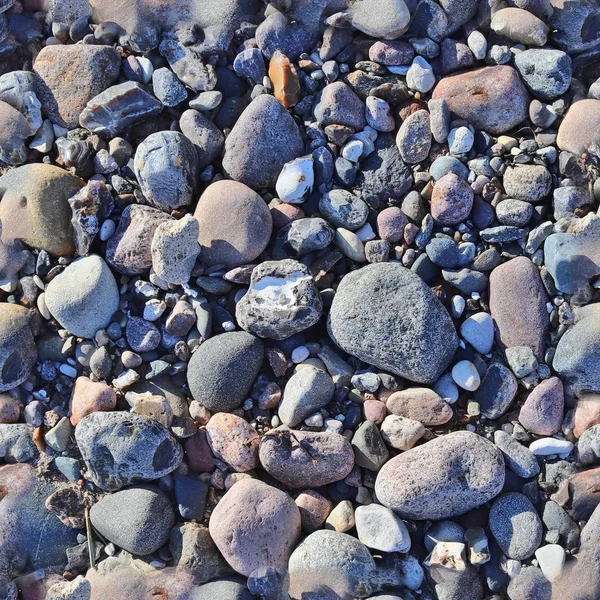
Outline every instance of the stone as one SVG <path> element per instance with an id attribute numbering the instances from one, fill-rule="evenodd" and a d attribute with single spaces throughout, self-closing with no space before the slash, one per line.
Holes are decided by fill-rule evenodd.
<path id="1" fill-rule="evenodd" d="M 7 394 L 0 394 L 0 424 L 12 424 L 18 422 L 21 411 L 21 403 L 16 399 Z"/>
<path id="2" fill-rule="evenodd" d="M 29 124 L 31 132 L 37 132 L 42 126 L 43 121 L 42 117 L 41 104 L 36 94 L 36 85 L 38 81 L 36 74 L 29 71 L 21 71 L 17 70 L 6 73 L 0 77 L 0 101 L 5 102 L 20 112 L 25 118 Z"/>
<path id="3" fill-rule="evenodd" d="M 312 155 L 308 155 L 292 160 L 284 165 L 279 175 L 275 186 L 278 196 L 282 202 L 294 204 L 301 204 L 311 192 L 314 184 L 314 178 L 313 159 Z"/>
<path id="4" fill-rule="evenodd" d="M 537 435 L 550 436 L 560 431 L 562 425 L 564 410 L 564 398 L 563 385 L 559 377 L 552 377 L 541 382 L 528 396 L 519 413 L 519 422 L 529 431 Z"/>
<path id="5" fill-rule="evenodd" d="M 572 70 L 571 59 L 568 54 L 559 50 L 549 49 L 529 49 L 515 55 L 515 66 L 527 87 L 534 96 L 545 101 L 550 101 L 566 92 L 570 86 Z"/>
<path id="6" fill-rule="evenodd" d="M 410 550 L 411 542 L 409 532 L 402 520 L 389 509 L 378 504 L 371 504 L 367 506 L 358 506 L 355 512 L 355 519 L 358 538 L 367 547 L 384 552 L 397 552 L 406 553 Z"/>
<path id="7" fill-rule="evenodd" d="M 403 161 L 408 164 L 415 164 L 421 162 L 427 158 L 431 147 L 431 132 L 429 114 L 426 110 L 418 110 L 407 117 L 402 124 L 398 132 L 396 139 L 397 146 Z"/>
<path id="8" fill-rule="evenodd" d="M 207 439 L 213 453 L 218 459 L 226 463 L 236 472 L 246 472 L 258 467 L 258 457 L 259 437 L 254 428 L 241 417 L 225 413 L 215 413 L 206 425 Z"/>
<path id="9" fill-rule="evenodd" d="M 506 463 L 509 468 L 520 477 L 527 478 L 533 477 L 540 472 L 540 468 L 535 456 L 531 453 L 529 449 L 522 445 L 512 436 L 501 430 L 494 431 L 494 444 L 502 451 Z"/>
<path id="10" fill-rule="evenodd" d="M 239 331 L 220 334 L 203 342 L 192 355 L 188 366 L 187 375 L 188 385 L 193 398 L 201 403 L 212 412 L 226 412 L 238 407 L 247 396 L 262 364 L 264 349 L 261 341 L 248 333 Z"/>
<path id="11" fill-rule="evenodd" d="M 476 434 L 466 431 L 453 432 L 396 456 L 383 466 L 377 476 L 375 491 L 380 502 L 404 518 L 422 520 L 438 520 L 460 515 L 489 501 L 500 493 L 504 484 L 504 463 L 501 452 L 492 444 Z"/>
<path id="12" fill-rule="evenodd" d="M 0 424 L 0 457 L 6 463 L 19 463 L 32 462 L 38 458 L 39 452 L 32 438 L 32 433 L 26 424 Z"/>
<path id="13" fill-rule="evenodd" d="M 488 354 L 492 349 L 494 338 L 494 326 L 491 316 L 487 313 L 483 312 L 479 312 L 468 317 L 461 325 L 461 335 L 474 349 L 482 354 Z"/>
<path id="14" fill-rule="evenodd" d="M 476 391 L 480 384 L 480 376 L 474 364 L 471 361 L 463 360 L 456 363 L 453 367 L 451 372 L 454 382 L 463 389 L 471 392 Z"/>
<path id="15" fill-rule="evenodd" d="M 168 541 L 169 533 L 175 522 L 175 516 L 167 495 L 157 488 L 140 486 L 126 489 L 105 496 L 93 505 L 90 511 L 90 520 L 94 528 L 109 541 L 129 552 L 140 555 L 146 555 L 156 551 Z"/>
<path id="16" fill-rule="evenodd" d="M 127 129 L 159 114 L 163 110 L 163 105 L 151 95 L 137 82 L 128 81 L 109 87 L 89 100 L 79 116 L 79 125 L 103 137 L 113 137 Z"/>
<path id="17" fill-rule="evenodd" d="M 33 334 L 37 332 L 34 317 L 26 308 L 13 304 L 2 302 L 0 306 L 0 393 L 13 389 L 28 379 L 37 360 L 38 354 Z"/>
<path id="18" fill-rule="evenodd" d="M 518 379 L 528 376 L 538 369 L 539 365 L 532 350 L 529 346 L 516 346 L 505 349 L 506 359 L 509 366 Z"/>
<path id="19" fill-rule="evenodd" d="M 97 331 L 107 326 L 113 314 L 118 310 L 120 297 L 117 285 L 113 275 L 108 266 L 100 256 L 93 255 L 75 260 L 50 282 L 46 288 L 45 297 L 46 306 L 52 315 L 63 327 L 76 336 L 84 338 L 92 338 Z"/>
<path id="20" fill-rule="evenodd" d="M 199 233 L 199 222 L 189 214 L 178 220 L 166 221 L 157 226 L 151 244 L 152 268 L 157 275 L 166 282 L 176 285 L 186 284 L 190 280 L 192 269 L 201 250 L 198 243 Z"/>
<path id="21" fill-rule="evenodd" d="M 285 569 L 290 555 L 300 535 L 301 523 L 299 510 L 291 498 L 284 492 L 255 479 L 244 479 L 237 482 L 224 496 L 213 511 L 209 523 L 210 534 L 222 554 L 232 568 L 239 573 L 247 576 L 257 568 L 271 566 L 279 570 Z"/>
<path id="22" fill-rule="evenodd" d="M 188 92 L 184 86 L 170 69 L 163 67 L 153 71 L 152 83 L 154 94 L 163 105 L 169 107 L 174 107 L 188 98 Z"/>
<path id="23" fill-rule="evenodd" d="M 97 486 L 105 490 L 114 491 L 139 480 L 149 481 L 157 479 L 173 471 L 181 463 L 183 452 L 181 447 L 165 427 L 153 419 L 125 412 L 93 412 L 80 420 L 75 430 L 75 438 L 92 480 Z"/>
<path id="24" fill-rule="evenodd" d="M 248 291 L 236 305 L 236 317 L 240 326 L 247 331 L 262 338 L 267 338 L 279 340 L 285 339 L 310 327 L 319 321 L 322 311 L 322 301 L 314 280 L 308 268 L 295 260 L 288 259 L 280 261 L 265 261 L 253 269 Z"/>
<path id="25" fill-rule="evenodd" d="M 46 597 L 49 600 L 63 600 L 67 598 L 70 600 L 88 600 L 91 593 L 91 588 L 89 582 L 83 576 L 79 575 L 72 581 L 63 581 L 53 584 L 48 590 Z"/>
<path id="26" fill-rule="evenodd" d="M 573 432 L 576 438 L 580 438 L 583 433 L 588 429 L 600 423 L 600 397 L 596 394 L 585 394 L 577 400 L 574 413 L 574 423 Z"/>
<path id="27" fill-rule="evenodd" d="M 431 66 L 428 61 L 421 56 L 416 56 L 413 60 L 411 65 L 406 74 L 406 82 L 408 87 L 423 93 L 429 92 L 434 86 L 436 82 L 435 75 Z"/>
<path id="28" fill-rule="evenodd" d="M 300 511 L 302 530 L 306 533 L 311 533 L 321 528 L 325 521 L 333 506 L 330 500 L 313 490 L 305 490 L 296 496 L 295 502 Z"/>
<path id="29" fill-rule="evenodd" d="M 284 164 L 302 155 L 304 146 L 296 123 L 280 102 L 272 96 L 264 94 L 254 99 L 242 113 L 226 140 L 223 161 L 223 169 L 228 177 L 245 184 L 254 189 L 274 186 Z"/>
<path id="30" fill-rule="evenodd" d="M 527 600 L 531 598 L 538 600 L 551 600 L 552 596 L 552 584 L 545 577 L 540 569 L 534 566 L 526 566 L 510 581 L 507 591 L 511 600 Z"/>
<path id="31" fill-rule="evenodd" d="M 403 0 L 363 0 L 362 2 L 351 6 L 347 12 L 348 17 L 352 26 L 362 32 L 377 39 L 382 38 L 388 40 L 393 40 L 401 35 L 408 29 L 410 14 L 407 6 Z"/>
<path id="32" fill-rule="evenodd" d="M 268 73 L 273 86 L 273 92 L 278 101 L 286 108 L 290 108 L 299 102 L 301 89 L 298 75 L 294 64 L 280 50 L 276 50 L 273 54 L 269 62 Z"/>
<path id="33" fill-rule="evenodd" d="M 572 217 L 581 209 L 583 209 L 589 205 L 591 201 L 590 190 L 586 187 L 581 187 L 569 186 L 556 188 L 553 193 L 554 217 L 557 221 L 566 217 Z"/>
<path id="34" fill-rule="evenodd" d="M 355 432 L 351 442 L 355 456 L 355 464 L 371 471 L 378 471 L 381 466 L 389 459 L 389 452 L 375 423 L 371 421 L 364 421 Z"/>
<path id="35" fill-rule="evenodd" d="M 383 240 L 388 241 L 391 245 L 403 240 L 405 227 L 408 223 L 408 219 L 404 212 L 397 206 L 392 206 L 382 210 L 377 216 L 377 226 L 379 237 Z"/>
<path id="36" fill-rule="evenodd" d="M 557 374 L 571 382 L 578 391 L 600 391 L 600 375 L 596 366 L 600 353 L 600 345 L 598 336 L 600 308 L 598 304 L 592 304 L 575 311 L 575 324 L 565 332 L 558 343 L 552 365 Z"/>
<path id="37" fill-rule="evenodd" d="M 159 48 L 160 53 L 165 57 L 171 68 L 180 81 L 196 92 L 209 91 L 213 90 L 217 83 L 217 74 L 214 65 L 204 62 L 201 54 L 196 46 L 189 46 L 180 42 L 178 39 L 165 39 L 161 41 Z"/>
<path id="38" fill-rule="evenodd" d="M 534 203 L 542 200 L 549 195 L 552 185 L 552 177 L 548 170 L 542 165 L 518 165 L 514 167 L 508 167 L 504 174 L 503 183 L 506 194 L 513 198 L 520 200 Z"/>
<path id="39" fill-rule="evenodd" d="M 336 433 L 326 432 L 293 431 L 284 428 L 272 430 L 261 438 L 259 456 L 262 467 L 273 477 L 288 487 L 294 489 L 317 488 L 333 482 L 343 480 L 351 471 L 354 465 L 354 454 L 351 446 L 344 437 Z"/>
<path id="40" fill-rule="evenodd" d="M 311 366 L 307 366 L 292 375 L 285 386 L 282 399 L 278 409 L 278 414 L 281 422 L 290 427 L 294 427 L 325 406 L 332 400 L 334 392 L 334 384 L 332 378 L 324 371 Z"/>
<path id="41" fill-rule="evenodd" d="M 115 409 L 117 401 L 116 395 L 113 389 L 103 382 L 93 381 L 87 377 L 81 376 L 76 379 L 73 389 L 70 401 L 71 424 L 75 426 L 87 415 L 97 411 L 111 411 Z"/>
<path id="42" fill-rule="evenodd" d="M 543 46 L 546 44 L 549 28 L 543 21 L 533 14 L 520 8 L 514 7 L 499 9 L 493 15 L 490 26 L 493 31 L 510 39 L 515 42 L 525 44 L 531 46 Z"/>
<path id="43" fill-rule="evenodd" d="M 126 336 L 128 344 L 134 352 L 140 353 L 149 352 L 157 348 L 161 341 L 161 333 L 152 323 L 140 317 L 130 317 L 127 322 L 126 329 Z"/>
<path id="44" fill-rule="evenodd" d="M 412 172 L 402 159 L 395 141 L 395 137 L 390 133 L 381 133 L 374 144 L 375 150 L 363 161 L 361 169 L 357 176 L 355 184 L 361 188 L 363 200 L 371 205 L 375 204 L 386 203 L 390 200 L 401 200 L 410 188 L 413 182 Z"/>
<path id="45" fill-rule="evenodd" d="M 555 454 L 568 455 L 574 446 L 571 442 L 559 439 L 551 438 L 542 438 L 536 440 L 530 444 L 529 449 L 535 456 L 546 456 Z"/>
<path id="46" fill-rule="evenodd" d="M 577 444 L 577 452 L 580 463 L 584 465 L 591 465 L 597 463 L 598 459 L 600 456 L 600 427 L 594 425 L 582 433 Z"/>
<path id="47" fill-rule="evenodd" d="M 356 131 L 362 130 L 366 124 L 365 109 L 364 105 L 360 99 L 349 86 L 339 80 L 328 85 L 317 95 L 313 109 L 313 113 L 317 122 L 324 127 L 333 124 L 346 126 L 350 127 Z"/>
<path id="48" fill-rule="evenodd" d="M 241 584 L 235 581 L 225 580 L 216 580 L 194 589 L 194 596 L 195 600 L 212 600 L 216 598 L 220 600 L 253 600 L 255 597 Z"/>
<path id="49" fill-rule="evenodd" d="M 491 506 L 489 520 L 489 527 L 500 548 L 507 557 L 516 560 L 523 560 L 532 556 L 542 541 L 542 522 L 530 500 L 525 495 L 515 492 L 509 492 L 499 497 Z"/>
<path id="50" fill-rule="evenodd" d="M 73 256 L 75 249 L 73 238 L 73 230 L 71 226 L 71 209 L 67 200 L 75 195 L 85 184 L 80 179 L 55 166 L 43 164 L 29 164 L 7 171 L 0 179 L 0 188 L 5 190 L 0 205 L 0 220 L 2 224 L 2 241 L 6 243 L 17 240 L 33 248 L 43 250 L 54 256 Z"/>
<path id="51" fill-rule="evenodd" d="M 9 165 L 19 165 L 25 162 L 28 157 L 28 151 L 25 145 L 27 139 L 32 133 L 29 123 L 21 113 L 10 105 L 5 102 L 0 101 L 0 160 Z"/>
<path id="52" fill-rule="evenodd" d="M 465 154 L 473 147 L 474 141 L 474 133 L 467 127 L 463 126 L 449 130 L 448 139 L 449 149 L 452 154 Z"/>
<path id="53" fill-rule="evenodd" d="M 389 105 L 385 100 L 372 96 L 368 96 L 366 100 L 366 113 L 367 123 L 377 131 L 388 132 L 395 130 L 395 122 Z"/>
<path id="54" fill-rule="evenodd" d="M 541 569 L 545 577 L 551 582 L 557 580 L 560 576 L 563 569 L 566 557 L 565 551 L 563 547 L 557 544 L 548 544 L 536 550 L 535 555 Z"/>
<path id="55" fill-rule="evenodd" d="M 334 189 L 322 195 L 319 201 L 319 211 L 333 227 L 341 227 L 354 232 L 366 223 L 368 215 L 368 206 L 362 199 L 343 189 Z"/>
<path id="56" fill-rule="evenodd" d="M 453 414 L 452 408 L 445 402 L 441 398 L 436 392 L 427 388 L 411 388 L 394 392 L 388 398 L 386 403 L 388 411 L 394 415 L 403 417 L 417 421 L 428 427 L 440 425 L 447 422 L 452 418 Z"/>
<path id="57" fill-rule="evenodd" d="M 368 363 L 420 383 L 432 383 L 448 367 L 457 346 L 458 339 L 449 315 L 420 278 L 398 264 L 380 263 L 367 266 L 346 275 L 338 287 L 330 312 L 328 330 L 332 339 L 340 348 Z M 402 336 L 394 333 L 402 329 Z"/>
<path id="58" fill-rule="evenodd" d="M 600 100 L 592 99 L 584 99 L 573 103 L 559 126 L 556 142 L 559 148 L 578 155 L 588 152 L 596 155 L 600 155 L 600 138 L 598 135 L 598 127 L 600 124 Z"/>
<path id="59" fill-rule="evenodd" d="M 167 212 L 191 204 L 196 182 L 197 164 L 195 148 L 191 141 L 181 133 L 174 131 L 161 131 L 149 135 L 138 147 L 135 154 L 134 163 L 135 174 L 145 198 L 151 206 Z"/>
<path id="60" fill-rule="evenodd" d="M 197 110 L 190 109 L 183 112 L 179 122 L 181 132 L 194 144 L 197 156 L 197 166 L 200 171 L 213 163 L 221 153 L 225 138 L 223 134 L 213 122 Z"/>
<path id="61" fill-rule="evenodd" d="M 503 133 L 513 128 L 527 118 L 529 99 L 526 89 L 515 69 L 506 65 L 479 68 L 443 78 L 433 90 L 433 99 L 444 99 L 453 113 L 467 121 L 476 128 L 494 135 Z"/>
<path id="62" fill-rule="evenodd" d="M 410 64 L 414 56 L 414 51 L 411 45 L 402 41 L 395 41 L 379 40 L 369 47 L 369 59 L 380 64 L 396 66 L 397 65 L 406 65 Z"/>
<path id="63" fill-rule="evenodd" d="M 539 360 L 543 355 L 546 333 L 549 327 L 549 318 L 546 308 L 547 296 L 536 266 L 527 257 L 517 257 L 495 268 L 490 275 L 490 311 L 496 326 L 496 342 L 502 350 L 516 346 L 529 346 Z"/>
<path id="64" fill-rule="evenodd" d="M 244 183 L 223 180 L 210 184 L 200 197 L 194 215 L 199 224 L 200 233 L 198 239 L 202 252 L 202 261 L 208 265 L 223 265 L 228 269 L 253 262 L 264 250 L 270 239 L 272 228 L 272 217 L 267 205 L 260 196 Z M 231 214 L 236 214 L 236 220 L 231 221 Z"/>
<path id="65" fill-rule="evenodd" d="M 387 415 L 381 424 L 381 435 L 385 441 L 387 443 L 394 448 L 405 451 L 411 449 L 419 439 L 425 435 L 425 426 L 419 421 L 395 415 Z"/>
<path id="66" fill-rule="evenodd" d="M 502 225 L 522 227 L 528 224 L 533 215 L 534 209 L 532 204 L 521 200 L 511 199 L 500 201 L 496 207 L 496 215 L 498 220 Z"/>
<path id="67" fill-rule="evenodd" d="M 118 78 L 121 66 L 121 57 L 116 49 L 108 46 L 81 44 L 47 46 L 41 49 L 34 62 L 33 69 L 38 76 L 35 82 L 35 91 L 46 113 L 52 122 L 69 129 L 79 128 L 79 117 L 89 101 L 112 85 Z"/>
<path id="68" fill-rule="evenodd" d="M 277 258 L 301 257 L 311 252 L 323 249 L 330 245 L 334 238 L 334 232 L 327 222 L 323 219 L 316 217 L 314 218 L 300 218 L 294 220 L 280 230 L 275 240 L 273 255 Z"/>
<path id="69" fill-rule="evenodd" d="M 474 194 L 469 184 L 451 171 L 439 179 L 434 186 L 431 201 L 431 215 L 440 225 L 455 225 L 465 220 L 469 215 L 473 206 Z"/>
<path id="70" fill-rule="evenodd" d="M 106 251 L 106 260 L 118 272 L 128 275 L 137 275 L 149 270 L 152 265 L 151 245 L 156 230 L 160 224 L 171 220 L 170 216 L 159 210 L 145 205 L 132 204 L 126 207 L 122 213 L 117 229 L 108 241 Z"/>
<path id="71" fill-rule="evenodd" d="M 348 500 L 344 500 L 337 504 L 330 513 L 325 522 L 325 529 L 333 530 L 344 533 L 353 528 L 355 524 L 354 511 L 352 503 Z"/>

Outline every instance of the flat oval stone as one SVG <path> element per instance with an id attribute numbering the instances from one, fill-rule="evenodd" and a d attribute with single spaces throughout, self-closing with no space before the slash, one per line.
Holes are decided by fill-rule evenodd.
<path id="1" fill-rule="evenodd" d="M 458 345 L 458 338 L 450 316 L 425 283 L 416 275 L 398 264 L 390 263 L 380 263 L 367 266 L 346 275 L 339 285 L 331 307 L 328 328 L 331 338 L 342 349 L 368 363 L 420 383 L 433 383 L 449 365 Z"/>
<path id="2" fill-rule="evenodd" d="M 549 30 L 548 26 L 539 18 L 530 12 L 516 7 L 510 7 L 501 9 L 495 12 L 492 18 L 490 26 L 493 31 L 518 43 L 526 44 L 532 46 L 545 46 Z"/>
<path id="3" fill-rule="evenodd" d="M 344 437 L 336 433 L 326 432 L 294 431 L 283 428 L 271 431 L 261 439 L 259 458 L 264 470 L 288 487 L 295 489 L 320 487 L 345 478 L 354 467 L 354 453 L 350 444 Z"/>
<path id="4" fill-rule="evenodd" d="M 184 451 L 167 429 L 154 419 L 126 412 L 94 412 L 83 418 L 78 424 L 75 430 L 75 439 L 93 481 L 100 488 L 113 491 L 136 481 L 143 480 L 148 481 L 157 479 L 173 471 L 181 462 Z"/>
<path id="5" fill-rule="evenodd" d="M 600 154 L 600 100 L 594 99 L 584 99 L 572 104 L 558 129 L 557 144 L 560 149 L 579 155 L 588 152 Z"/>
<path id="6" fill-rule="evenodd" d="M 386 403 L 388 411 L 394 415 L 403 417 L 417 421 L 428 427 L 440 425 L 449 421 L 453 416 L 452 408 L 434 391 L 427 388 L 411 388 L 395 392 L 389 396 Z"/>
<path id="7" fill-rule="evenodd" d="M 29 376 L 37 360 L 38 354 L 34 338 L 34 332 L 32 314 L 24 307 L 3 302 L 0 306 L 0 392 L 11 390 L 25 381 Z"/>
<path id="8" fill-rule="evenodd" d="M 505 470 L 502 454 L 495 446 L 484 438 L 467 431 L 458 431 L 443 436 L 396 456 L 383 466 L 377 476 L 375 491 L 380 502 L 406 519 L 431 520 L 445 519 L 462 514 L 487 502 L 499 494 L 504 484 Z"/>
<path id="9" fill-rule="evenodd" d="M 529 431 L 537 435 L 550 436 L 560 431 L 562 425 L 564 413 L 564 394 L 562 381 L 557 377 L 552 377 L 541 382 L 528 396 L 519 413 L 519 422 Z"/>

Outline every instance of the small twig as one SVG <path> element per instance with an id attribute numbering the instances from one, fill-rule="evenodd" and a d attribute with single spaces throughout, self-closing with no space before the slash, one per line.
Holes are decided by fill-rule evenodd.
<path id="1" fill-rule="evenodd" d="M 96 564 L 94 554 L 91 524 L 89 514 L 89 510 L 86 506 L 84 511 L 86 527 L 87 541 L 88 552 L 89 554 L 90 566 L 96 571 Z"/>

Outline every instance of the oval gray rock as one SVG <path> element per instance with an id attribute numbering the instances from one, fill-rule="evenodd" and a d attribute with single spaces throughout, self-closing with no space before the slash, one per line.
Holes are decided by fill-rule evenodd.
<path id="1" fill-rule="evenodd" d="M 263 467 L 269 474 L 289 487 L 296 489 L 320 487 L 345 478 L 354 467 L 354 453 L 350 444 L 344 437 L 336 433 L 326 432 L 292 431 L 285 428 L 280 428 L 270 432 L 261 439 L 259 458 Z"/>
<path id="2" fill-rule="evenodd" d="M 16 387 L 28 378 L 36 362 L 38 355 L 33 333 L 31 315 L 25 307 L 2 302 L 0 306 L 0 393 Z"/>
<path id="3" fill-rule="evenodd" d="M 374 487 L 380 502 L 404 518 L 422 520 L 444 519 L 463 514 L 489 501 L 500 493 L 504 484 L 505 470 L 502 454 L 494 445 L 482 437 L 467 431 L 458 431 L 435 439 L 401 454 L 387 462 L 380 470 Z"/>
<path id="4" fill-rule="evenodd" d="M 83 418 L 78 424 L 75 430 L 75 438 L 92 480 L 100 488 L 113 491 L 136 481 L 149 481 L 157 479 L 173 471 L 181 462 L 183 455 L 182 448 L 168 430 L 154 419 L 126 412 L 94 412 Z"/>
<path id="5" fill-rule="evenodd" d="M 420 383 L 433 383 L 449 365 L 458 345 L 458 338 L 452 321 L 446 310 L 423 281 L 415 274 L 396 263 L 381 263 L 367 266 L 346 275 L 341 281 L 331 307 L 328 328 L 331 338 L 343 350 L 370 364 Z"/>

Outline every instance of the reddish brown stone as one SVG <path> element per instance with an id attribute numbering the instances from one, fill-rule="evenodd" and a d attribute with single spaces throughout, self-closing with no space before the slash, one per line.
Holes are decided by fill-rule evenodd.
<path id="1" fill-rule="evenodd" d="M 215 468 L 215 463 L 213 454 L 207 440 L 207 435 L 205 430 L 199 430 L 196 434 L 186 439 L 183 443 L 185 459 L 192 471 L 199 473 L 210 472 Z"/>
<path id="2" fill-rule="evenodd" d="M 574 435 L 578 438 L 588 429 L 600 423 L 600 395 L 596 394 L 590 394 L 584 396 L 577 401 L 576 407 L 574 413 Z"/>
<path id="3" fill-rule="evenodd" d="M 95 382 L 86 377 L 78 377 L 73 388 L 70 404 L 70 409 L 71 415 L 70 420 L 72 425 L 76 426 L 82 418 L 93 412 L 100 411 L 112 411 L 116 406 L 117 399 L 115 392 L 106 383 L 100 382 Z"/>
<path id="4" fill-rule="evenodd" d="M 271 59 L 269 65 L 269 77 L 272 83 L 275 97 L 287 108 L 294 106 L 300 100 L 300 86 L 298 76 L 295 67 L 285 55 L 280 51 L 276 50 Z"/>
<path id="5" fill-rule="evenodd" d="M 443 424 L 447 422 L 452 418 L 453 414 L 452 408 L 445 402 L 441 398 L 437 393 L 430 389 L 426 388 L 410 388 L 392 394 L 387 401 L 387 408 L 390 413 L 418 421 L 427 426 L 434 426 Z"/>
<path id="6" fill-rule="evenodd" d="M 307 490 L 302 492 L 296 497 L 295 501 L 300 511 L 302 527 L 303 531 L 309 534 L 321 528 L 327 518 L 333 507 L 333 503 L 329 500 L 314 490 Z"/>

